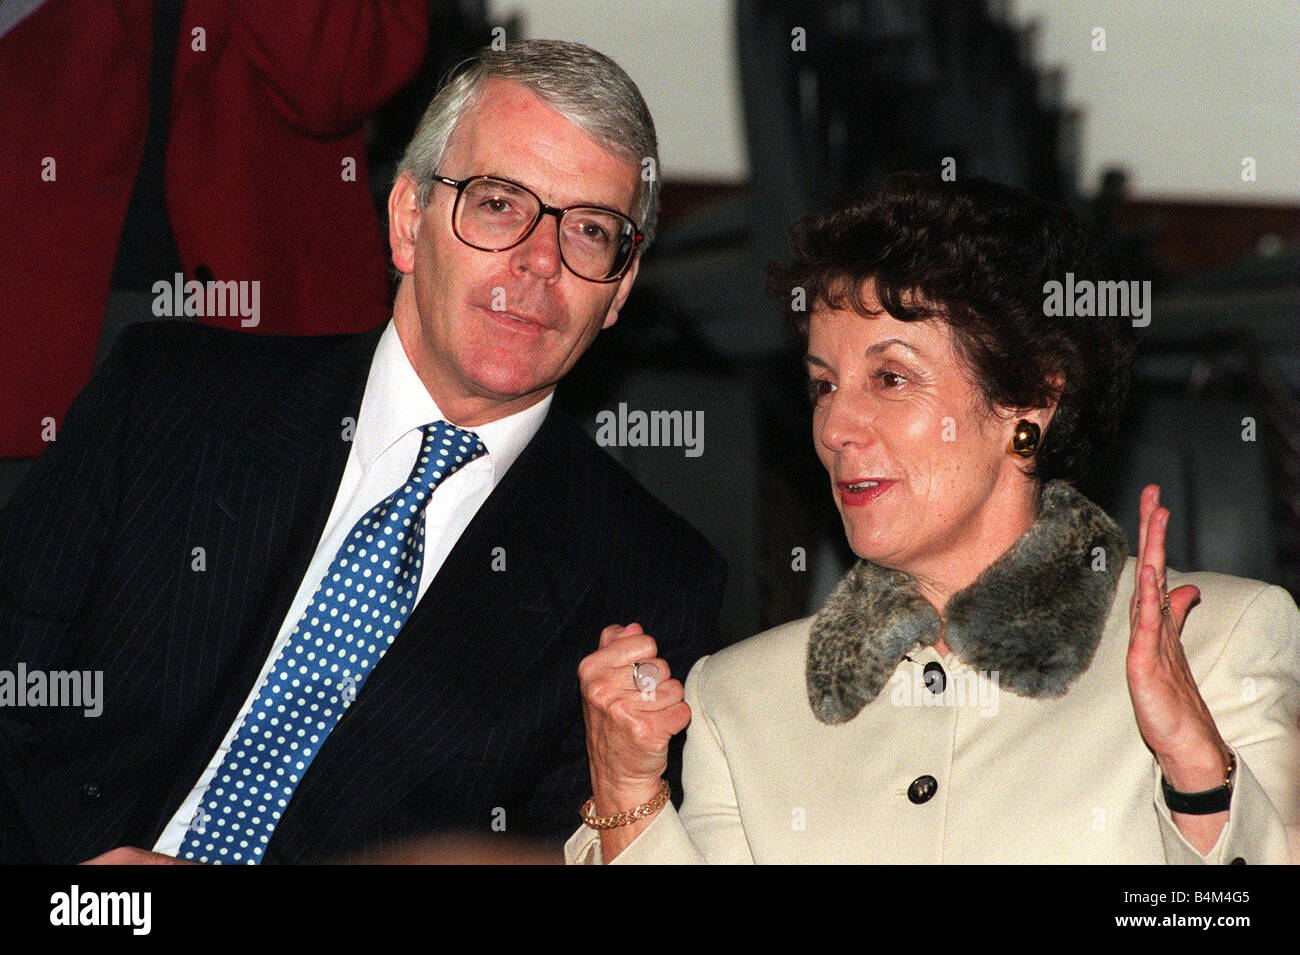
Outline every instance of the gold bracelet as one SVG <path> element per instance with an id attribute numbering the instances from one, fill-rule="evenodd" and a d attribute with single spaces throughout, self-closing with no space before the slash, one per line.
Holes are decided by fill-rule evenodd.
<path id="1" fill-rule="evenodd" d="M 594 816 L 594 796 L 588 799 L 579 810 L 584 824 L 598 830 L 608 830 L 625 826 L 653 814 L 665 805 L 670 797 L 670 785 L 666 779 L 662 779 L 659 792 L 649 801 L 628 811 L 605 816 Z"/>

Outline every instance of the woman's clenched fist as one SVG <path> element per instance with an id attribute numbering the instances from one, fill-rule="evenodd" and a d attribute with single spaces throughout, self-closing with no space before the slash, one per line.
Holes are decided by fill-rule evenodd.
<path id="1" fill-rule="evenodd" d="M 605 628 L 600 635 L 599 648 L 580 663 L 579 671 L 590 768 L 596 813 L 603 816 L 628 811 L 652 799 L 659 791 L 661 777 L 666 769 L 669 740 L 689 724 L 691 716 L 681 682 L 672 678 L 667 662 L 659 658 L 656 643 L 636 622 L 626 626 L 613 625 Z M 642 680 L 643 690 L 634 682 L 633 664 L 640 664 L 643 675 L 649 673 L 647 663 L 657 670 L 658 683 L 651 689 L 651 681 Z"/>

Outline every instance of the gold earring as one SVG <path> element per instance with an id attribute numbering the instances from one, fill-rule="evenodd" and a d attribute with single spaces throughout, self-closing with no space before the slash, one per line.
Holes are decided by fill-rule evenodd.
<path id="1" fill-rule="evenodd" d="M 1041 434 L 1041 430 L 1038 425 L 1026 419 L 1021 419 L 1017 423 L 1012 440 L 1012 452 L 1022 457 L 1028 458 L 1033 456 L 1038 446 Z"/>

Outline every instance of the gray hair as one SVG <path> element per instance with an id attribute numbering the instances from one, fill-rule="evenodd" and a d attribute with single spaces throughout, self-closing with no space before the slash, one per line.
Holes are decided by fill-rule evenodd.
<path id="1" fill-rule="evenodd" d="M 443 86 L 427 108 L 396 172 L 410 172 L 418 182 L 418 200 L 421 208 L 428 203 L 433 181 L 457 125 L 479 100 L 485 85 L 491 78 L 520 82 L 550 107 L 617 156 L 630 162 L 641 170 L 633 214 L 645 238 L 640 250 L 647 248 L 654 236 L 660 193 L 657 140 L 652 117 L 636 85 L 618 65 L 602 54 L 579 43 L 553 40 L 527 40 L 508 44 L 504 51 L 485 46 Z"/>

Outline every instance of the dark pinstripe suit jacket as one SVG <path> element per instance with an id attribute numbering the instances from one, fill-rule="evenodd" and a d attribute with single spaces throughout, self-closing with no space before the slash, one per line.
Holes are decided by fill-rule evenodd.
<path id="1" fill-rule="evenodd" d="M 170 321 L 130 327 L 0 518 L 0 669 L 103 670 L 103 715 L 87 718 L 80 709 L 0 708 L 0 861 L 78 862 L 119 845 L 150 847 L 212 756 L 259 673 L 324 528 L 348 454 L 343 419 L 356 419 L 379 329 L 362 335 L 307 338 L 256 336 Z M 453 829 L 488 834 L 503 814 L 507 834 L 562 837 L 577 825 L 576 809 L 589 790 L 575 668 L 608 623 L 639 621 L 657 638 L 677 676 L 713 644 L 725 566 L 699 534 L 653 498 L 554 407 L 541 428 L 475 516 L 394 643 L 308 769 L 268 847 L 267 861 L 318 861 L 382 844 L 413 833 Z M 493 571 L 495 548 L 504 548 L 506 570 Z"/>

